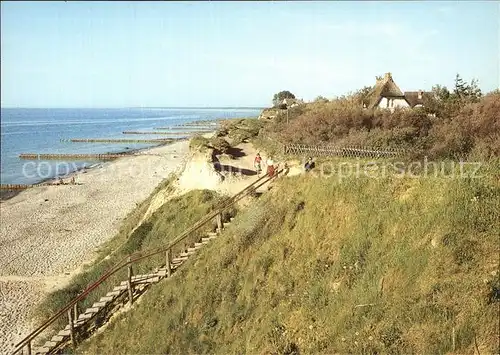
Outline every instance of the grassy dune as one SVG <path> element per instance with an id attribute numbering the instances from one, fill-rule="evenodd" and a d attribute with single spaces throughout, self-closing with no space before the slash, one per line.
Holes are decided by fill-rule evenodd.
<path id="1" fill-rule="evenodd" d="M 195 190 L 179 197 L 174 198 L 160 208 L 146 221 L 136 228 L 146 212 L 154 196 L 161 191 L 172 190 L 172 177 L 159 185 L 154 192 L 125 218 L 118 234 L 102 247 L 96 260 L 79 274 L 65 287 L 50 294 L 38 308 L 38 315 L 41 320 L 47 319 L 64 306 L 89 285 L 98 279 L 101 275 L 132 253 L 167 245 L 169 241 L 173 239 L 212 210 L 222 197 L 211 191 L 203 190 Z M 127 269 L 125 268 L 113 275 L 93 292 L 79 305 L 81 309 L 89 306 L 119 283 L 127 278 Z M 134 264 L 134 274 L 144 273 L 164 264 L 164 255 L 159 255 Z M 57 326 L 63 326 L 68 321 L 62 316 Z M 199 236 L 195 233 L 186 240 L 193 241 Z M 173 252 L 177 252 L 185 245 L 181 242 Z"/>
<path id="2" fill-rule="evenodd" d="M 131 311 L 118 317 L 107 330 L 82 344 L 78 352 L 107 354 L 128 353 L 368 353 L 473 353 L 476 346 L 482 354 L 498 352 L 499 280 L 498 271 L 499 243 L 500 189 L 497 165 L 485 170 L 482 179 L 421 178 L 345 179 L 321 178 L 310 175 L 279 179 L 271 191 L 238 215 L 223 237 L 211 244 L 171 279 L 155 285 Z"/>

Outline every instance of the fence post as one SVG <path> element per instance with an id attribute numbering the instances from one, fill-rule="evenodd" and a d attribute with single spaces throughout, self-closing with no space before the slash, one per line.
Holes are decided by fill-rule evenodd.
<path id="1" fill-rule="evenodd" d="M 452 329 L 452 351 L 454 352 L 456 348 L 455 343 L 455 338 L 456 340 L 455 333 L 455 326 L 453 326 Z"/>
<path id="2" fill-rule="evenodd" d="M 171 249 L 168 249 L 166 252 L 166 261 L 167 277 L 171 277 L 172 272 L 171 265 Z"/>
<path id="3" fill-rule="evenodd" d="M 71 309 L 68 309 L 68 315 L 70 330 L 70 336 L 72 344 L 73 349 L 76 349 L 76 341 L 74 329 L 73 315 Z"/>
<path id="4" fill-rule="evenodd" d="M 31 355 L 32 353 L 31 345 L 31 341 L 30 340 L 27 344 L 27 351 L 28 355 Z"/>
<path id="5" fill-rule="evenodd" d="M 74 319 L 78 319 L 78 303 L 79 302 L 75 303 L 73 311 L 74 317 Z"/>
<path id="6" fill-rule="evenodd" d="M 127 284 L 128 288 L 129 304 L 131 305 L 133 304 L 132 279 L 132 272 L 133 274 L 131 260 L 130 255 L 128 258 L 129 265 L 128 266 L 128 275 Z"/>
<path id="7" fill-rule="evenodd" d="M 223 228 L 222 215 L 222 213 L 218 213 L 220 214 L 217 214 L 217 229 L 218 233 L 221 233 Z"/>

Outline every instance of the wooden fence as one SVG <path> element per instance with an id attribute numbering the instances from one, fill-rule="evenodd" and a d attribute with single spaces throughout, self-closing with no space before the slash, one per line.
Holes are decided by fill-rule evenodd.
<path id="1" fill-rule="evenodd" d="M 405 156 L 409 153 L 408 150 L 391 148 L 378 148 L 356 147 L 342 147 L 331 145 L 316 145 L 294 144 L 286 144 L 283 149 L 285 155 L 299 155 L 322 156 L 358 157 L 375 158 L 400 157 Z"/>

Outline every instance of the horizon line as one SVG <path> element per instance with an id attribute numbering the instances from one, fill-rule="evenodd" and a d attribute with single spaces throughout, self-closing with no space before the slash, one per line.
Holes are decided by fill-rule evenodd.
<path id="1" fill-rule="evenodd" d="M 128 106 L 118 107 L 27 107 L 11 106 L 6 107 L 0 107 L 0 109 L 264 109 L 267 107 L 261 106 L 134 106 L 126 107 Z"/>

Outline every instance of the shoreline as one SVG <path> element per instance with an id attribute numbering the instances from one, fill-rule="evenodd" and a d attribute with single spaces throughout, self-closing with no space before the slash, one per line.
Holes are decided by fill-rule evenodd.
<path id="1" fill-rule="evenodd" d="M 45 178 L 41 178 L 35 182 L 28 184 L 31 188 L 46 186 L 48 186 L 62 179 L 67 179 L 77 175 L 81 171 L 87 172 L 97 168 L 104 164 L 113 162 L 117 159 L 110 161 L 82 161 L 85 165 L 65 174 L 57 174 L 54 176 Z M 132 149 L 126 147 L 112 154 L 121 154 L 125 157 L 132 156 L 140 152 L 143 152 L 185 141 L 189 141 L 191 138 L 183 138 L 179 139 L 175 139 L 169 142 L 164 142 L 144 147 Z M 7 201 L 29 189 L 6 189 L 4 190 L 0 190 L 0 203 Z M 210 125 L 214 127 L 214 131 L 201 133 L 202 134 L 214 134 L 219 124 L 215 119 L 216 123 Z M 194 121 L 190 123 L 195 128 L 197 125 L 206 124 L 206 121 Z M 41 162 L 47 160 L 36 160 Z M 88 165 L 87 164 L 92 162 L 92 164 Z M 184 127 L 180 126 L 178 127 L 182 128 Z M 193 132 L 197 132 L 194 129 Z"/>
<path id="2" fill-rule="evenodd" d="M 125 156 L 112 161 L 97 163 L 91 168 L 77 170 L 64 177 L 76 177 L 77 184 L 60 186 L 43 185 L 19 191 L 8 199 L 1 201 L 0 247 L 0 309 L 0 354 L 11 351 L 15 343 L 37 326 L 33 313 L 40 301 L 49 293 L 61 287 L 80 271 L 82 266 L 94 260 L 101 245 L 115 236 L 122 224 L 123 220 L 134 208 L 151 194 L 158 185 L 172 174 L 179 174 L 190 158 L 189 138 L 178 141 L 139 149 L 151 154 L 133 156 L 137 150 L 127 152 Z M 215 131 L 206 134 L 213 135 Z"/>

